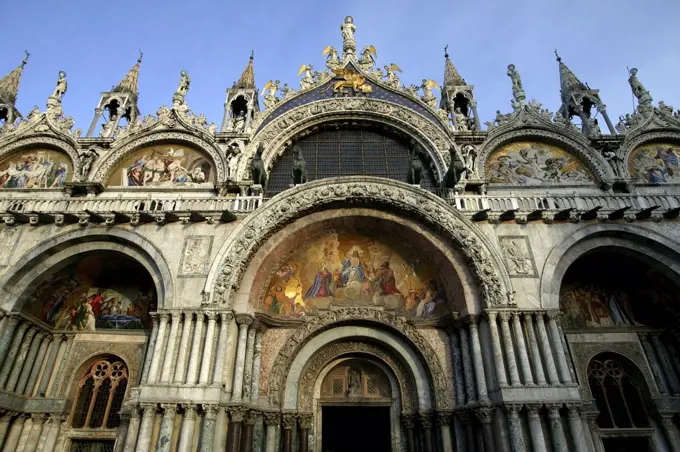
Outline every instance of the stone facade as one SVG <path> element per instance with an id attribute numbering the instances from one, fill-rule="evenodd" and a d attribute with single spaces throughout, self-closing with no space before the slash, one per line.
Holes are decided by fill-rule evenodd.
<path id="1" fill-rule="evenodd" d="M 21 120 L 13 101 L 26 60 L 0 82 L 0 99 L 11 107 L 0 132 L 0 411 L 0 446 L 7 450 L 65 451 L 107 441 L 118 451 L 324 451 L 324 407 L 336 404 L 363 408 L 377 401 L 389 407 L 391 451 L 569 451 L 656 450 L 680 451 L 680 383 L 679 338 L 671 295 L 613 295 L 603 286 L 618 257 L 636 260 L 645 275 L 680 282 L 680 187 L 674 179 L 680 168 L 680 113 L 660 101 L 656 107 L 633 71 L 629 81 L 640 107 L 612 126 L 597 91 L 583 85 L 558 57 L 563 104 L 557 115 L 527 99 L 516 67 L 509 68 L 514 110 L 480 126 L 473 87 L 465 82 L 446 55 L 440 102 L 432 94 L 438 83 L 425 79 L 422 86 L 402 87 L 395 63 L 376 70 L 373 45 L 358 53 L 351 16 L 343 24 L 343 54 L 328 46 L 327 72 L 304 65 L 300 91 L 286 87 L 279 96 L 278 80 L 267 83 L 260 111 L 251 58 L 239 82 L 229 89 L 222 130 L 187 108 L 188 76 L 184 70 L 171 107 L 161 106 L 156 115 L 142 116 L 136 106 L 140 59 L 116 88 L 101 97 L 88 136 L 82 138 L 60 106 L 66 89 L 64 72 L 44 112 L 36 109 Z M 327 129 L 378 130 L 400 143 L 410 142 L 409 178 L 428 170 L 437 188 L 406 183 L 407 175 L 377 175 L 351 167 L 295 185 L 272 197 L 262 180 L 286 162 L 292 143 Z M 283 267 L 312 240 L 330 232 L 339 244 L 341 234 L 366 234 L 416 248 L 419 265 L 432 261 L 440 282 L 412 293 L 421 303 L 409 310 L 405 286 L 393 287 L 392 252 L 381 266 L 357 260 L 347 251 L 346 265 L 361 269 L 362 290 L 372 291 L 368 303 L 320 302 L 350 285 L 341 268 L 324 290 L 305 287 L 301 267 Z M 609 384 L 630 378 L 644 407 L 644 419 L 625 426 L 597 391 Z M 324 397 L 323 379 L 344 364 L 360 359 L 384 374 L 383 379 L 336 380 L 347 386 L 335 401 Z M 637 316 L 637 302 L 666 313 L 666 323 Z M 425 300 L 438 284 L 444 304 L 428 315 Z M 116 277 L 146 280 L 134 294 Z M 375 381 L 388 382 L 381 399 L 369 400 Z M 101 276 L 92 265 L 107 269 L 108 260 L 119 262 L 120 270 Z M 292 163 L 292 172 L 313 165 L 308 154 Z M 331 278 L 326 250 L 317 276 Z M 595 110 L 605 118 L 611 133 L 599 132 Z M 127 381 L 119 393 L 100 382 Z M 275 293 L 281 282 L 300 281 L 297 293 L 288 285 Z M 633 441 L 638 449 L 617 449 L 620 441 Z M 584 270 L 588 259 L 601 259 L 590 273 Z M 352 151 L 340 139 L 341 160 Z M 356 381 L 362 382 L 365 397 L 356 396 Z M 409 260 L 414 279 L 420 270 Z"/>

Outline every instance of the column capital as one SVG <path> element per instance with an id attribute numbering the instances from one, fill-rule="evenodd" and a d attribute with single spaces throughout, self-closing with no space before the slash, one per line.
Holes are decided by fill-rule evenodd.
<path id="1" fill-rule="evenodd" d="M 527 412 L 530 417 L 537 417 L 538 415 L 539 410 L 541 409 L 543 405 L 541 404 L 526 404 Z"/>
<path id="2" fill-rule="evenodd" d="M 239 406 L 236 406 L 228 408 L 228 412 L 230 416 L 230 421 L 234 423 L 239 423 L 243 422 L 245 418 L 248 411 L 247 408 Z"/>
<path id="3" fill-rule="evenodd" d="M 471 314 L 469 315 L 463 319 L 464 324 L 469 326 L 472 330 L 473 327 L 476 328 L 479 320 L 479 315 L 475 314 Z"/>
<path id="4" fill-rule="evenodd" d="M 249 410 L 246 414 L 245 418 L 244 420 L 245 424 L 252 425 L 256 424 L 261 417 L 262 417 L 262 413 L 260 411 L 254 410 Z"/>
<path id="5" fill-rule="evenodd" d="M 545 314 L 548 318 L 550 320 L 559 320 L 562 314 L 561 311 L 557 310 L 548 310 L 550 311 L 546 311 Z"/>
<path id="6" fill-rule="evenodd" d="M 504 407 L 506 414 L 509 419 L 517 419 L 519 418 L 519 414 L 522 408 L 522 404 L 506 404 Z"/>
<path id="7" fill-rule="evenodd" d="M 507 311 L 500 311 L 498 314 L 498 316 L 502 322 L 508 322 L 510 318 L 511 314 L 511 312 Z"/>
<path id="8" fill-rule="evenodd" d="M 282 416 L 282 421 L 283 429 L 291 429 L 295 427 L 297 420 L 297 414 L 295 413 L 283 413 Z"/>
<path id="9" fill-rule="evenodd" d="M 50 336 L 50 333 L 46 331 L 42 330 L 41 330 L 36 334 L 39 336 L 39 340 L 41 341 L 45 339 L 46 337 Z"/>
<path id="10" fill-rule="evenodd" d="M 156 413 L 157 408 L 157 404 L 149 403 L 140 403 L 140 407 L 143 412 L 143 415 L 145 416 Z"/>
<path id="11" fill-rule="evenodd" d="M 494 408 L 490 407 L 478 407 L 474 409 L 475 415 L 481 424 L 491 424 L 493 416 Z"/>
<path id="12" fill-rule="evenodd" d="M 202 404 L 201 407 L 202 409 L 205 414 L 205 419 L 208 420 L 212 420 L 216 419 L 218 410 L 219 410 L 219 406 L 216 404 Z"/>
<path id="13" fill-rule="evenodd" d="M 529 322 L 533 323 L 534 313 L 535 312 L 529 311 L 525 311 L 524 313 L 523 311 L 523 315 L 525 322 Z"/>
<path id="14" fill-rule="evenodd" d="M 236 322 L 237 322 L 239 326 L 250 326 L 253 322 L 253 317 L 248 314 L 236 314 Z"/>
<path id="15" fill-rule="evenodd" d="M 559 411 L 563 405 L 559 404 L 550 404 L 548 405 L 547 406 L 548 412 L 548 416 L 550 420 L 560 419 L 560 415 Z"/>
<path id="16" fill-rule="evenodd" d="M 163 312 L 159 314 L 159 316 L 161 324 L 166 323 L 166 324 L 169 322 L 170 318 L 170 313 L 168 312 Z"/>
<path id="17" fill-rule="evenodd" d="M 423 429 L 431 429 L 433 424 L 433 416 L 431 412 L 421 412 L 423 413 L 419 413 L 418 418 L 420 424 Z"/>
<path id="18" fill-rule="evenodd" d="M 218 314 L 214 311 L 203 311 L 204 315 L 206 316 L 209 321 L 213 321 L 216 319 L 217 315 Z"/>
<path id="19" fill-rule="evenodd" d="M 464 424 L 469 424 L 471 421 L 471 414 L 469 410 L 460 410 L 462 411 L 457 411 L 455 412 L 455 416 Z"/>
<path id="20" fill-rule="evenodd" d="M 184 409 L 184 418 L 189 420 L 193 420 L 196 418 L 197 412 L 197 408 L 198 408 L 196 404 L 182 404 L 182 408 Z"/>
<path id="21" fill-rule="evenodd" d="M 224 311 L 219 313 L 220 318 L 222 322 L 229 322 L 234 318 L 234 314 L 233 311 Z"/>
<path id="22" fill-rule="evenodd" d="M 583 406 L 582 404 L 572 403 L 566 403 L 565 405 L 568 411 L 568 417 L 572 418 L 573 417 L 580 417 L 581 413 L 583 410 Z"/>
<path id="23" fill-rule="evenodd" d="M 300 413 L 299 412 L 298 417 L 299 428 L 303 430 L 309 430 L 311 427 L 313 418 L 313 414 L 311 413 Z"/>
<path id="24" fill-rule="evenodd" d="M 8 422 L 14 417 L 18 415 L 18 412 L 12 411 L 4 411 L 2 414 L 2 421 L 6 421 Z"/>
<path id="25" fill-rule="evenodd" d="M 411 429 L 415 428 L 416 418 L 416 414 L 410 413 L 402 413 L 401 416 L 402 425 L 407 429 Z"/>
<path id="26" fill-rule="evenodd" d="M 49 414 L 47 413 L 30 413 L 30 415 L 31 419 L 35 422 L 44 422 L 49 418 Z"/>
<path id="27" fill-rule="evenodd" d="M 437 411 L 436 413 L 436 417 L 437 425 L 440 426 L 449 425 L 452 415 L 452 411 L 447 410 L 443 410 L 441 411 Z"/>
<path id="28" fill-rule="evenodd" d="M 176 404 L 161 404 L 161 408 L 165 411 L 165 416 L 175 415 L 177 411 L 178 408 Z"/>
<path id="29" fill-rule="evenodd" d="M 499 312 L 494 310 L 486 310 L 484 314 L 489 321 L 491 322 L 495 321 L 496 317 L 498 316 Z"/>
<path id="30" fill-rule="evenodd" d="M 263 415 L 265 424 L 269 426 L 271 425 L 276 426 L 278 426 L 281 420 L 281 416 L 280 413 L 276 412 L 264 412 Z"/>

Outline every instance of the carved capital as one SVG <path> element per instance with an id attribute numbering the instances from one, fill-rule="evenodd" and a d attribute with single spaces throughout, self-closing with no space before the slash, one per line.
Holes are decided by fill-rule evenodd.
<path id="1" fill-rule="evenodd" d="M 174 416 L 176 413 L 178 408 L 176 404 L 161 404 L 161 408 L 163 409 L 165 413 L 164 415 L 167 416 Z"/>
<path id="2" fill-rule="evenodd" d="M 311 427 L 313 419 L 313 414 L 311 413 L 300 413 L 298 414 L 298 418 L 299 428 L 302 430 L 309 430 Z"/>
<path id="3" fill-rule="evenodd" d="M 479 407 L 474 409 L 475 415 L 480 422 L 484 424 L 491 424 L 493 417 L 494 408 L 490 407 Z"/>
<path id="4" fill-rule="evenodd" d="M 539 415 L 539 411 L 542 407 L 544 405 L 540 404 L 526 404 L 526 406 L 527 412 L 530 417 L 536 417 Z"/>
<path id="5" fill-rule="evenodd" d="M 183 404 L 182 406 L 184 409 L 184 419 L 187 420 L 193 420 L 196 418 L 197 412 L 197 405 L 195 404 Z"/>
<path id="6" fill-rule="evenodd" d="M 499 319 L 503 322 L 506 323 L 509 321 L 511 314 L 510 312 L 506 311 L 500 311 L 498 317 L 499 315 Z"/>
<path id="7" fill-rule="evenodd" d="M 411 429 L 415 428 L 416 423 L 416 419 L 417 419 L 415 414 L 407 413 L 402 413 L 401 418 L 403 427 L 407 429 Z"/>
<path id="8" fill-rule="evenodd" d="M 217 315 L 218 314 L 214 311 L 204 311 L 204 314 L 208 321 L 213 321 L 216 319 Z"/>
<path id="9" fill-rule="evenodd" d="M 234 313 L 231 311 L 227 311 L 225 312 L 220 312 L 220 318 L 222 322 L 224 322 L 229 323 L 234 317 Z"/>
<path id="10" fill-rule="evenodd" d="M 557 320 L 559 319 L 561 315 L 560 311 L 556 310 L 548 310 L 550 311 L 546 311 L 546 316 L 547 316 L 549 320 Z"/>
<path id="11" fill-rule="evenodd" d="M 463 319 L 464 324 L 468 325 L 471 328 L 477 328 L 477 326 L 479 319 L 479 315 L 473 314 L 469 315 Z"/>
<path id="12" fill-rule="evenodd" d="M 498 315 L 498 311 L 488 310 L 485 313 L 486 316 L 490 323 L 491 322 L 495 322 L 496 319 Z"/>
<path id="13" fill-rule="evenodd" d="M 280 413 L 274 412 L 264 412 L 263 415 L 265 424 L 269 426 L 273 425 L 274 426 L 278 426 L 281 420 L 281 416 Z"/>
<path id="14" fill-rule="evenodd" d="M 249 410 L 246 415 L 244 420 L 245 424 L 252 425 L 256 424 L 262 416 L 262 412 L 255 410 Z"/>
<path id="15" fill-rule="evenodd" d="M 244 421 L 247 413 L 248 411 L 245 407 L 241 407 L 237 406 L 238 407 L 232 407 L 228 409 L 230 417 L 230 421 L 234 423 L 239 423 Z"/>
<path id="16" fill-rule="evenodd" d="M 159 313 L 159 316 L 161 324 L 166 324 L 169 322 L 170 318 L 170 313 L 168 312 L 161 312 L 163 313 Z"/>
<path id="17" fill-rule="evenodd" d="M 142 403 L 141 402 L 140 407 L 143 413 L 143 416 L 147 416 L 147 417 L 151 416 L 155 414 L 157 410 L 157 405 L 152 403 Z"/>
<path id="18" fill-rule="evenodd" d="M 522 408 L 522 405 L 518 404 L 507 404 L 503 407 L 509 419 L 519 419 L 519 414 Z"/>
<path id="19" fill-rule="evenodd" d="M 425 429 L 431 429 L 433 424 L 433 417 L 432 413 L 426 412 L 424 413 L 419 413 L 418 419 L 422 428 Z"/>
<path id="20" fill-rule="evenodd" d="M 297 422 L 297 417 L 296 413 L 284 413 L 281 418 L 282 420 L 283 429 L 293 429 L 295 426 Z"/>
<path id="21" fill-rule="evenodd" d="M 236 314 L 236 321 L 239 326 L 250 326 L 253 322 L 254 321 L 253 317 L 248 314 Z"/>
<path id="22" fill-rule="evenodd" d="M 560 415 L 559 411 L 561 407 L 561 405 L 549 404 L 551 405 L 547 405 L 548 411 L 548 415 L 549 419 L 554 420 L 558 420 L 560 419 Z"/>
<path id="23" fill-rule="evenodd" d="M 216 419 L 219 408 L 219 406 L 215 404 L 202 404 L 201 406 L 203 411 L 205 415 L 205 419 L 208 420 L 212 420 Z"/>
<path id="24" fill-rule="evenodd" d="M 452 412 L 447 410 L 445 411 L 437 411 L 436 414 L 436 418 L 438 426 L 450 425 L 449 424 L 452 416 Z"/>

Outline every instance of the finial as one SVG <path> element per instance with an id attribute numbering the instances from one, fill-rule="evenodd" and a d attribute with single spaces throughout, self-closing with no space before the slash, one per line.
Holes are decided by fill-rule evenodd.
<path id="1" fill-rule="evenodd" d="M 445 58 L 449 58 L 449 55 L 447 51 L 448 47 L 448 43 L 444 48 L 445 52 Z"/>
<path id="2" fill-rule="evenodd" d="M 251 50 L 250 60 L 254 60 L 254 50 Z"/>
<path id="3" fill-rule="evenodd" d="M 556 57 L 557 61 L 560 62 L 561 62 L 561 58 L 558 53 L 556 48 L 555 51 L 554 50 Z"/>
<path id="4" fill-rule="evenodd" d="M 27 64 L 28 59 L 30 55 L 30 54 L 26 49 L 25 51 L 25 55 L 26 55 L 24 59 L 21 64 L 22 68 Z"/>
<path id="5" fill-rule="evenodd" d="M 137 63 L 141 63 L 142 61 L 143 56 L 143 52 L 140 50 L 138 50 L 139 54 L 139 59 L 138 57 Z"/>

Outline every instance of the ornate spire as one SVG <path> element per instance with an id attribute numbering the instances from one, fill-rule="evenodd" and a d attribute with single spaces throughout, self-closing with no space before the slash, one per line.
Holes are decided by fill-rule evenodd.
<path id="1" fill-rule="evenodd" d="M 464 79 L 460 75 L 451 61 L 450 62 L 448 51 L 447 53 L 448 45 L 445 48 L 445 64 L 444 85 L 449 87 L 458 86 L 463 86 L 467 85 Z"/>
<path id="2" fill-rule="evenodd" d="M 5 103 L 13 106 L 16 102 L 20 82 L 24 67 L 27 63 L 28 59 L 30 55 L 28 51 L 25 51 L 26 55 L 21 64 L 0 80 L 0 103 Z"/>
<path id="3" fill-rule="evenodd" d="M 136 63 L 129 71 L 121 81 L 112 91 L 115 92 L 124 92 L 132 95 L 136 100 L 138 96 L 138 81 L 140 65 L 142 61 L 143 54 L 140 50 L 139 52 L 140 55 Z"/>
<path id="4" fill-rule="evenodd" d="M 239 80 L 235 83 L 234 88 L 255 89 L 255 82 L 253 61 L 254 59 L 254 51 L 251 51 L 251 55 L 248 63 Z"/>
<path id="5" fill-rule="evenodd" d="M 561 58 L 555 49 L 556 58 L 559 64 L 560 82 L 560 89 L 563 102 L 568 102 L 568 100 L 573 93 L 578 91 L 589 90 L 588 86 L 580 81 L 576 75 L 563 63 Z"/>

